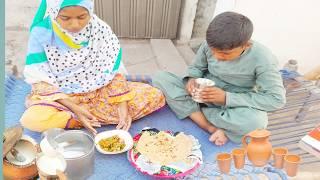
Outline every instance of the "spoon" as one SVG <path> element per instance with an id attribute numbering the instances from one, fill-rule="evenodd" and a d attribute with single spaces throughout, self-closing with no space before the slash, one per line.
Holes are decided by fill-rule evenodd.
<path id="1" fill-rule="evenodd" d="M 11 151 L 10 151 L 14 158 L 20 162 L 22 162 L 26 161 L 26 158 L 22 155 L 20 154 L 22 153 L 18 152 L 18 150 L 14 148 L 12 148 Z"/>

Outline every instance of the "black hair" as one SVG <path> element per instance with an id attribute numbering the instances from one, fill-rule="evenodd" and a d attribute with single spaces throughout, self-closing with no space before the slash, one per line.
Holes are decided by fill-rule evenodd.
<path id="1" fill-rule="evenodd" d="M 206 40 L 209 46 L 209 47 L 224 50 L 229 50 L 246 44 L 250 39 L 252 35 L 253 31 L 253 24 L 249 18 L 241 14 L 233 12 L 225 12 L 216 16 L 209 25 L 206 34 Z"/>

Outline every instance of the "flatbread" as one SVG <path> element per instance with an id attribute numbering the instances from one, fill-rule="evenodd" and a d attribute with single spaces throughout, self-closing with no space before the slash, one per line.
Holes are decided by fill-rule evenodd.
<path id="1" fill-rule="evenodd" d="M 191 154 L 193 143 L 192 139 L 188 136 L 183 133 L 180 133 L 175 137 L 161 130 L 158 134 L 152 135 L 148 132 L 144 132 L 140 138 L 137 145 L 137 151 L 149 159 L 152 163 L 156 163 L 162 165 L 167 165 L 171 163 L 178 162 L 188 162 L 187 157 Z"/>

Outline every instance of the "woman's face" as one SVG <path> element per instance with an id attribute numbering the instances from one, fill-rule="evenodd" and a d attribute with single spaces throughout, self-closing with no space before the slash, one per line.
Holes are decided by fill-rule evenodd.
<path id="1" fill-rule="evenodd" d="M 90 15 L 87 9 L 83 7 L 79 6 L 68 6 L 70 7 L 66 7 L 60 10 L 56 20 L 62 28 L 72 33 L 76 33 L 82 30 L 88 23 L 90 19 Z"/>

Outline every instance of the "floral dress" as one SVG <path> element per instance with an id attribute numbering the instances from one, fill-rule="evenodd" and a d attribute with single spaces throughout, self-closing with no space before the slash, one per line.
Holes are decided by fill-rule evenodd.
<path id="1" fill-rule="evenodd" d="M 56 100 L 68 98 L 78 105 L 86 109 L 98 118 L 104 121 L 104 124 L 117 124 L 119 121 L 118 108 L 118 104 L 127 100 L 128 106 L 128 112 L 134 121 L 135 120 L 139 119 L 159 109 L 165 105 L 165 99 L 161 91 L 147 84 L 136 82 L 128 82 L 123 75 L 117 74 L 109 84 L 101 88 L 91 92 L 78 94 L 65 94 L 61 92 L 56 88 L 45 82 L 37 83 L 32 85 L 32 91 L 26 100 L 26 105 L 27 109 L 22 116 L 20 121 L 23 126 L 31 130 L 41 132 L 51 128 L 77 128 L 82 126 L 78 121 L 76 116 L 66 107 L 56 102 Z"/>

